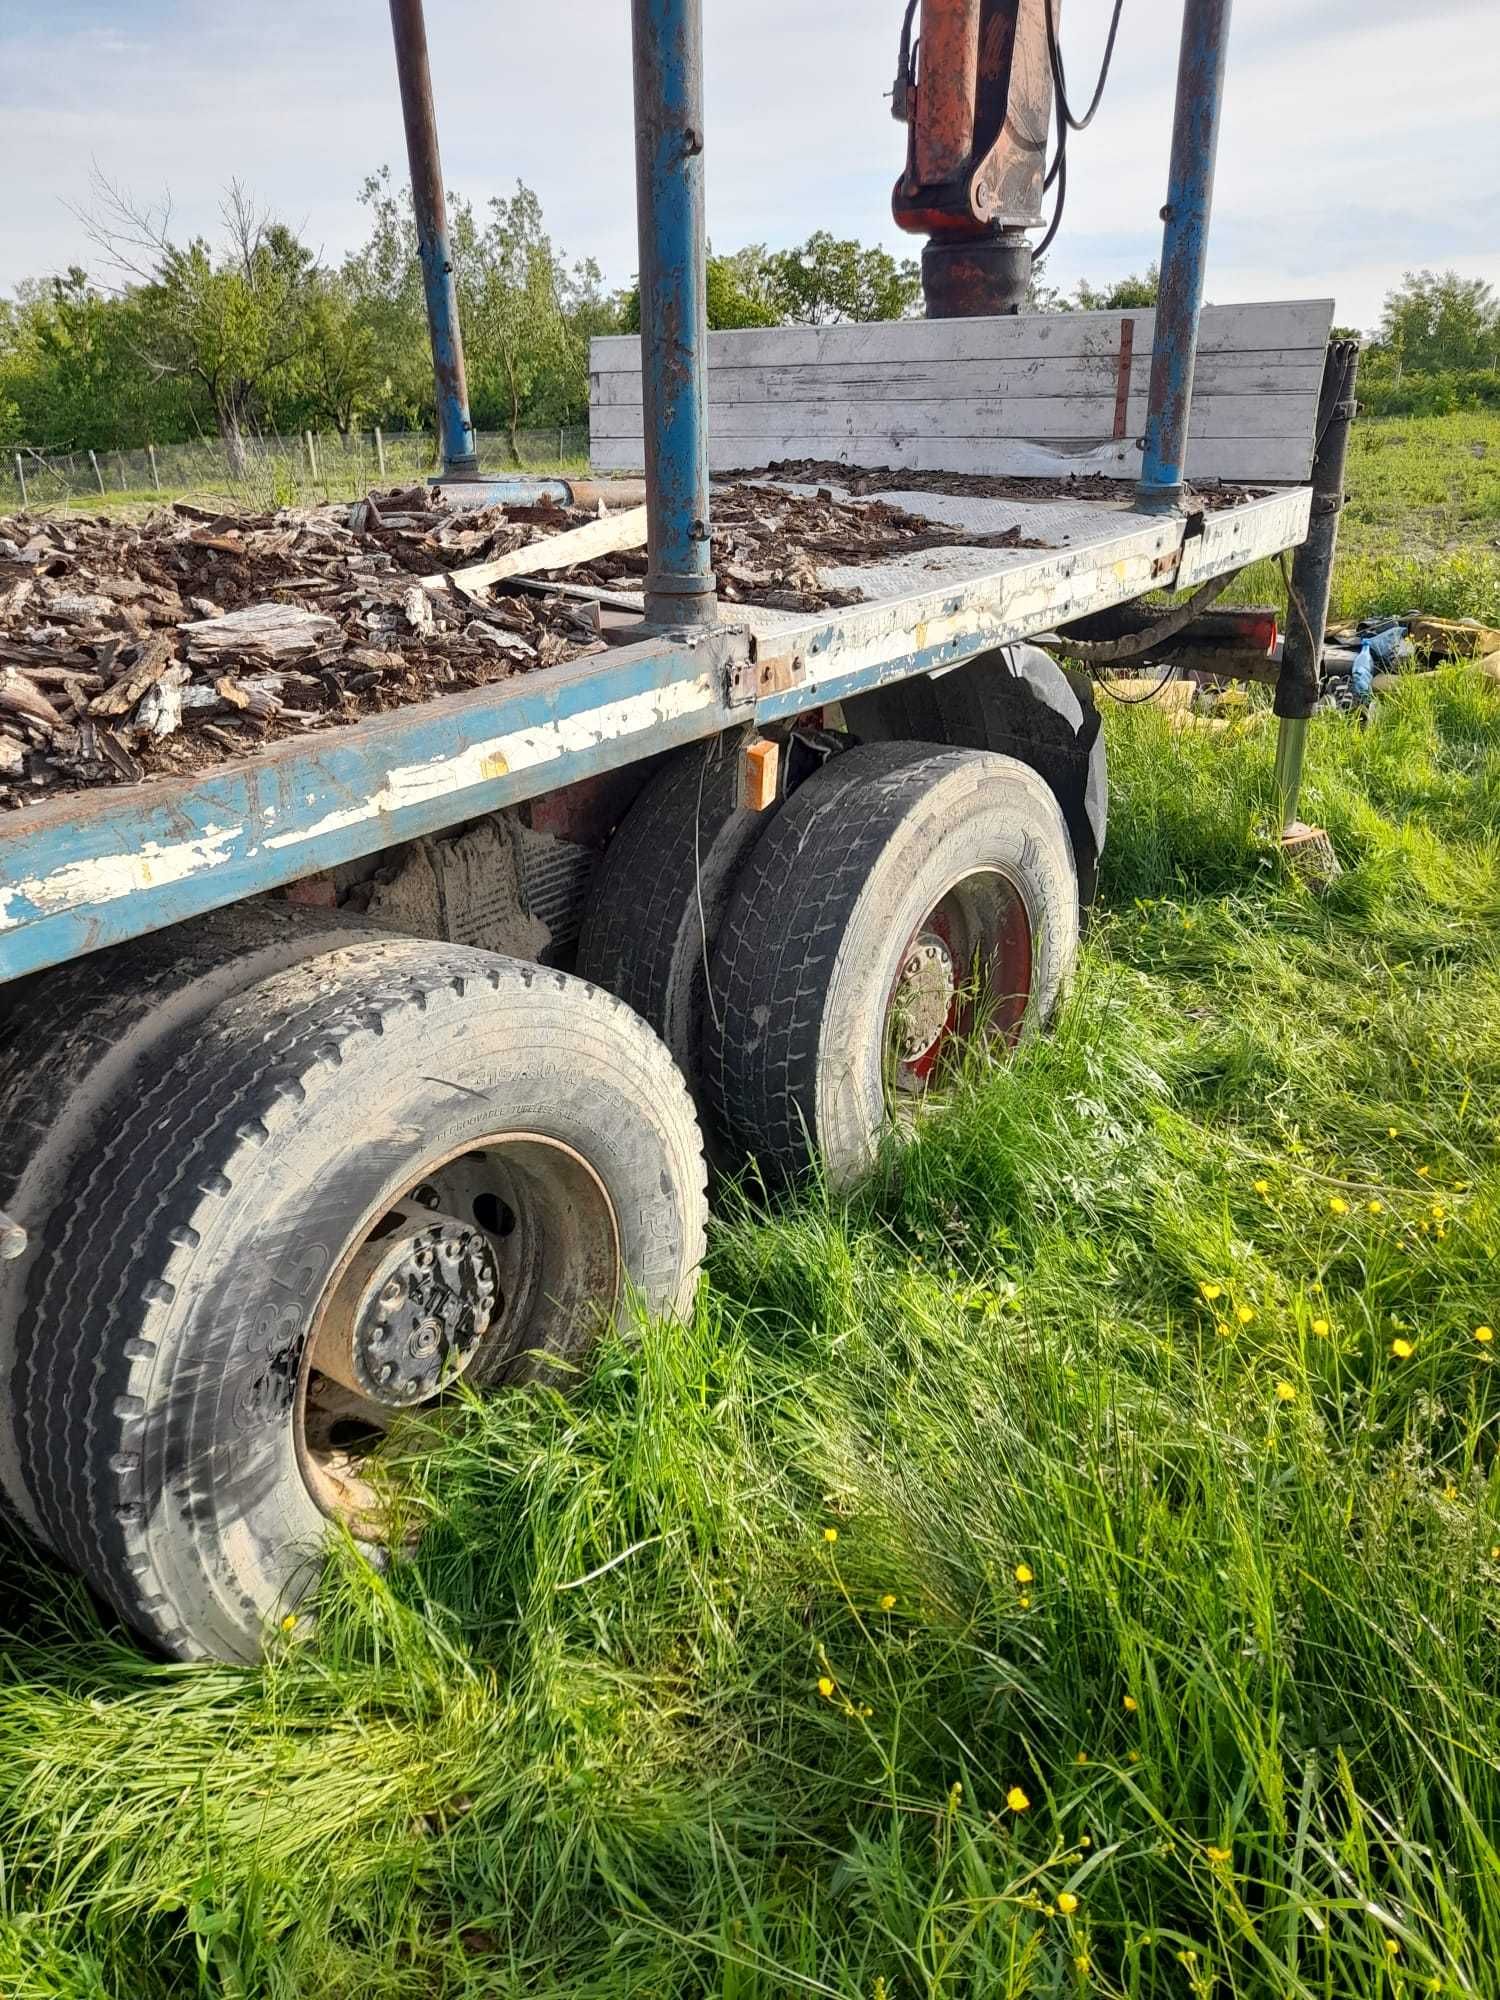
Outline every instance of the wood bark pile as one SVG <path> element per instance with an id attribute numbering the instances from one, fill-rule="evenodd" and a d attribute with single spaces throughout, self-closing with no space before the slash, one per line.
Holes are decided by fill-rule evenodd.
<path id="1" fill-rule="evenodd" d="M 253 514 L 218 512 L 181 503 L 140 520 L 85 515 L 0 517 L 0 808 L 15 808 L 57 792 L 211 767 L 275 737 L 323 728 L 603 650 L 597 606 L 580 602 L 580 585 L 639 591 L 646 566 L 644 508 L 611 515 L 553 506 L 452 510 L 435 490 L 417 486 L 341 505 Z M 868 562 L 953 541 L 953 531 L 878 503 L 858 504 L 746 485 L 715 493 L 713 557 L 726 600 L 810 610 L 850 602 L 857 593 L 822 588 L 817 565 Z"/>

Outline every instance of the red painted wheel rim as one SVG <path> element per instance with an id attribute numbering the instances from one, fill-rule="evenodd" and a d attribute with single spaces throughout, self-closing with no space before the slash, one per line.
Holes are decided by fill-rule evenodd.
<path id="1" fill-rule="evenodd" d="M 1019 1034 L 1031 999 L 1034 952 L 1033 930 L 1024 900 L 1015 885 L 997 870 L 980 870 L 951 883 L 914 928 L 899 957 L 884 1011 L 885 1065 L 896 1093 L 909 1096 L 925 1092 L 948 1052 L 977 1033 L 988 1043 L 1013 1044 Z"/>

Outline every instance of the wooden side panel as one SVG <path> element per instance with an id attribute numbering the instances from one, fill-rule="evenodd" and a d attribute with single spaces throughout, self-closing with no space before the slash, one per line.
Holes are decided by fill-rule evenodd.
<path id="1" fill-rule="evenodd" d="M 740 330 L 710 335 L 709 416 L 711 466 L 717 473 L 787 458 L 826 458 L 854 465 L 1011 474 L 1090 469 L 1130 480 L 1138 471 L 1155 314 L 1144 312 L 1027 315 L 1014 318 Z M 1204 312 L 1188 458 L 1189 477 L 1293 484 L 1307 478 L 1332 302 L 1324 300 L 1209 308 Z M 606 336 L 591 343 L 591 441 L 594 464 L 602 471 L 636 470 L 643 460 L 638 339 Z"/>

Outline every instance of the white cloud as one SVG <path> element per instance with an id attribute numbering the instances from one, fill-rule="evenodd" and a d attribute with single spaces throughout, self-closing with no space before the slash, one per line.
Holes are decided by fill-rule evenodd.
<path id="1" fill-rule="evenodd" d="M 87 203 L 90 160 L 144 196 L 170 186 L 182 228 L 213 230 L 222 183 L 236 174 L 332 255 L 359 238 L 358 181 L 380 161 L 403 164 L 401 129 L 384 7 L 337 0 L 316 7 L 275 0 L 231 11 L 192 0 L 147 8 L 117 0 L 59 0 L 45 16 L 4 23 L 7 57 L 0 98 L 9 155 L 0 204 L 0 285 L 88 257 L 85 234 L 66 204 Z M 1500 280 L 1500 245 L 1494 231 L 1500 91 L 1491 0 L 1437 0 L 1416 17 L 1396 0 L 1241 0 L 1233 30 L 1209 289 L 1217 299 L 1334 292 L 1342 319 L 1371 323 L 1385 288 L 1413 264 L 1445 264 Z M 889 223 L 889 196 L 903 148 L 883 97 L 894 69 L 899 0 L 706 0 L 710 231 L 719 246 L 795 240 L 817 225 L 911 249 Z M 625 282 L 635 265 L 628 19 L 625 1 L 428 0 L 429 28 L 448 181 L 481 200 L 523 177 L 537 189 L 553 231 L 572 253 L 597 255 L 611 281 Z M 1115 76 L 1096 124 L 1073 143 L 1068 216 L 1051 261 L 1055 281 L 1107 277 L 1147 261 L 1157 249 L 1170 129 L 1178 11 L 1149 0 L 1127 0 Z M 1067 0 L 1063 39 L 1080 86 L 1092 78 L 1110 0 Z"/>

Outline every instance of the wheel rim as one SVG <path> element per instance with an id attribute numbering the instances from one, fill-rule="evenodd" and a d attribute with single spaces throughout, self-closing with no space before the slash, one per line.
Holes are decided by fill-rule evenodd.
<path id="1" fill-rule="evenodd" d="M 368 1463 L 399 1414 L 439 1402 L 461 1378 L 484 1387 L 528 1366 L 558 1371 L 562 1352 L 576 1345 L 579 1324 L 602 1323 L 618 1303 L 622 1277 L 617 1217 L 605 1184 L 583 1156 L 555 1139 L 507 1132 L 476 1141 L 431 1163 L 375 1206 L 352 1237 L 326 1285 L 304 1351 L 294 1406 L 295 1444 L 304 1480 L 320 1508 L 367 1536 L 378 1534 L 379 1506 Z"/>
<path id="2" fill-rule="evenodd" d="M 1019 1036 L 1032 993 L 1034 933 L 1019 887 L 998 870 L 979 870 L 959 878 L 948 886 L 913 930 L 897 962 L 884 1013 L 884 1056 L 889 1088 L 898 1098 L 919 1095 L 927 1090 L 945 1055 L 972 1033 L 1009 1045 Z"/>

